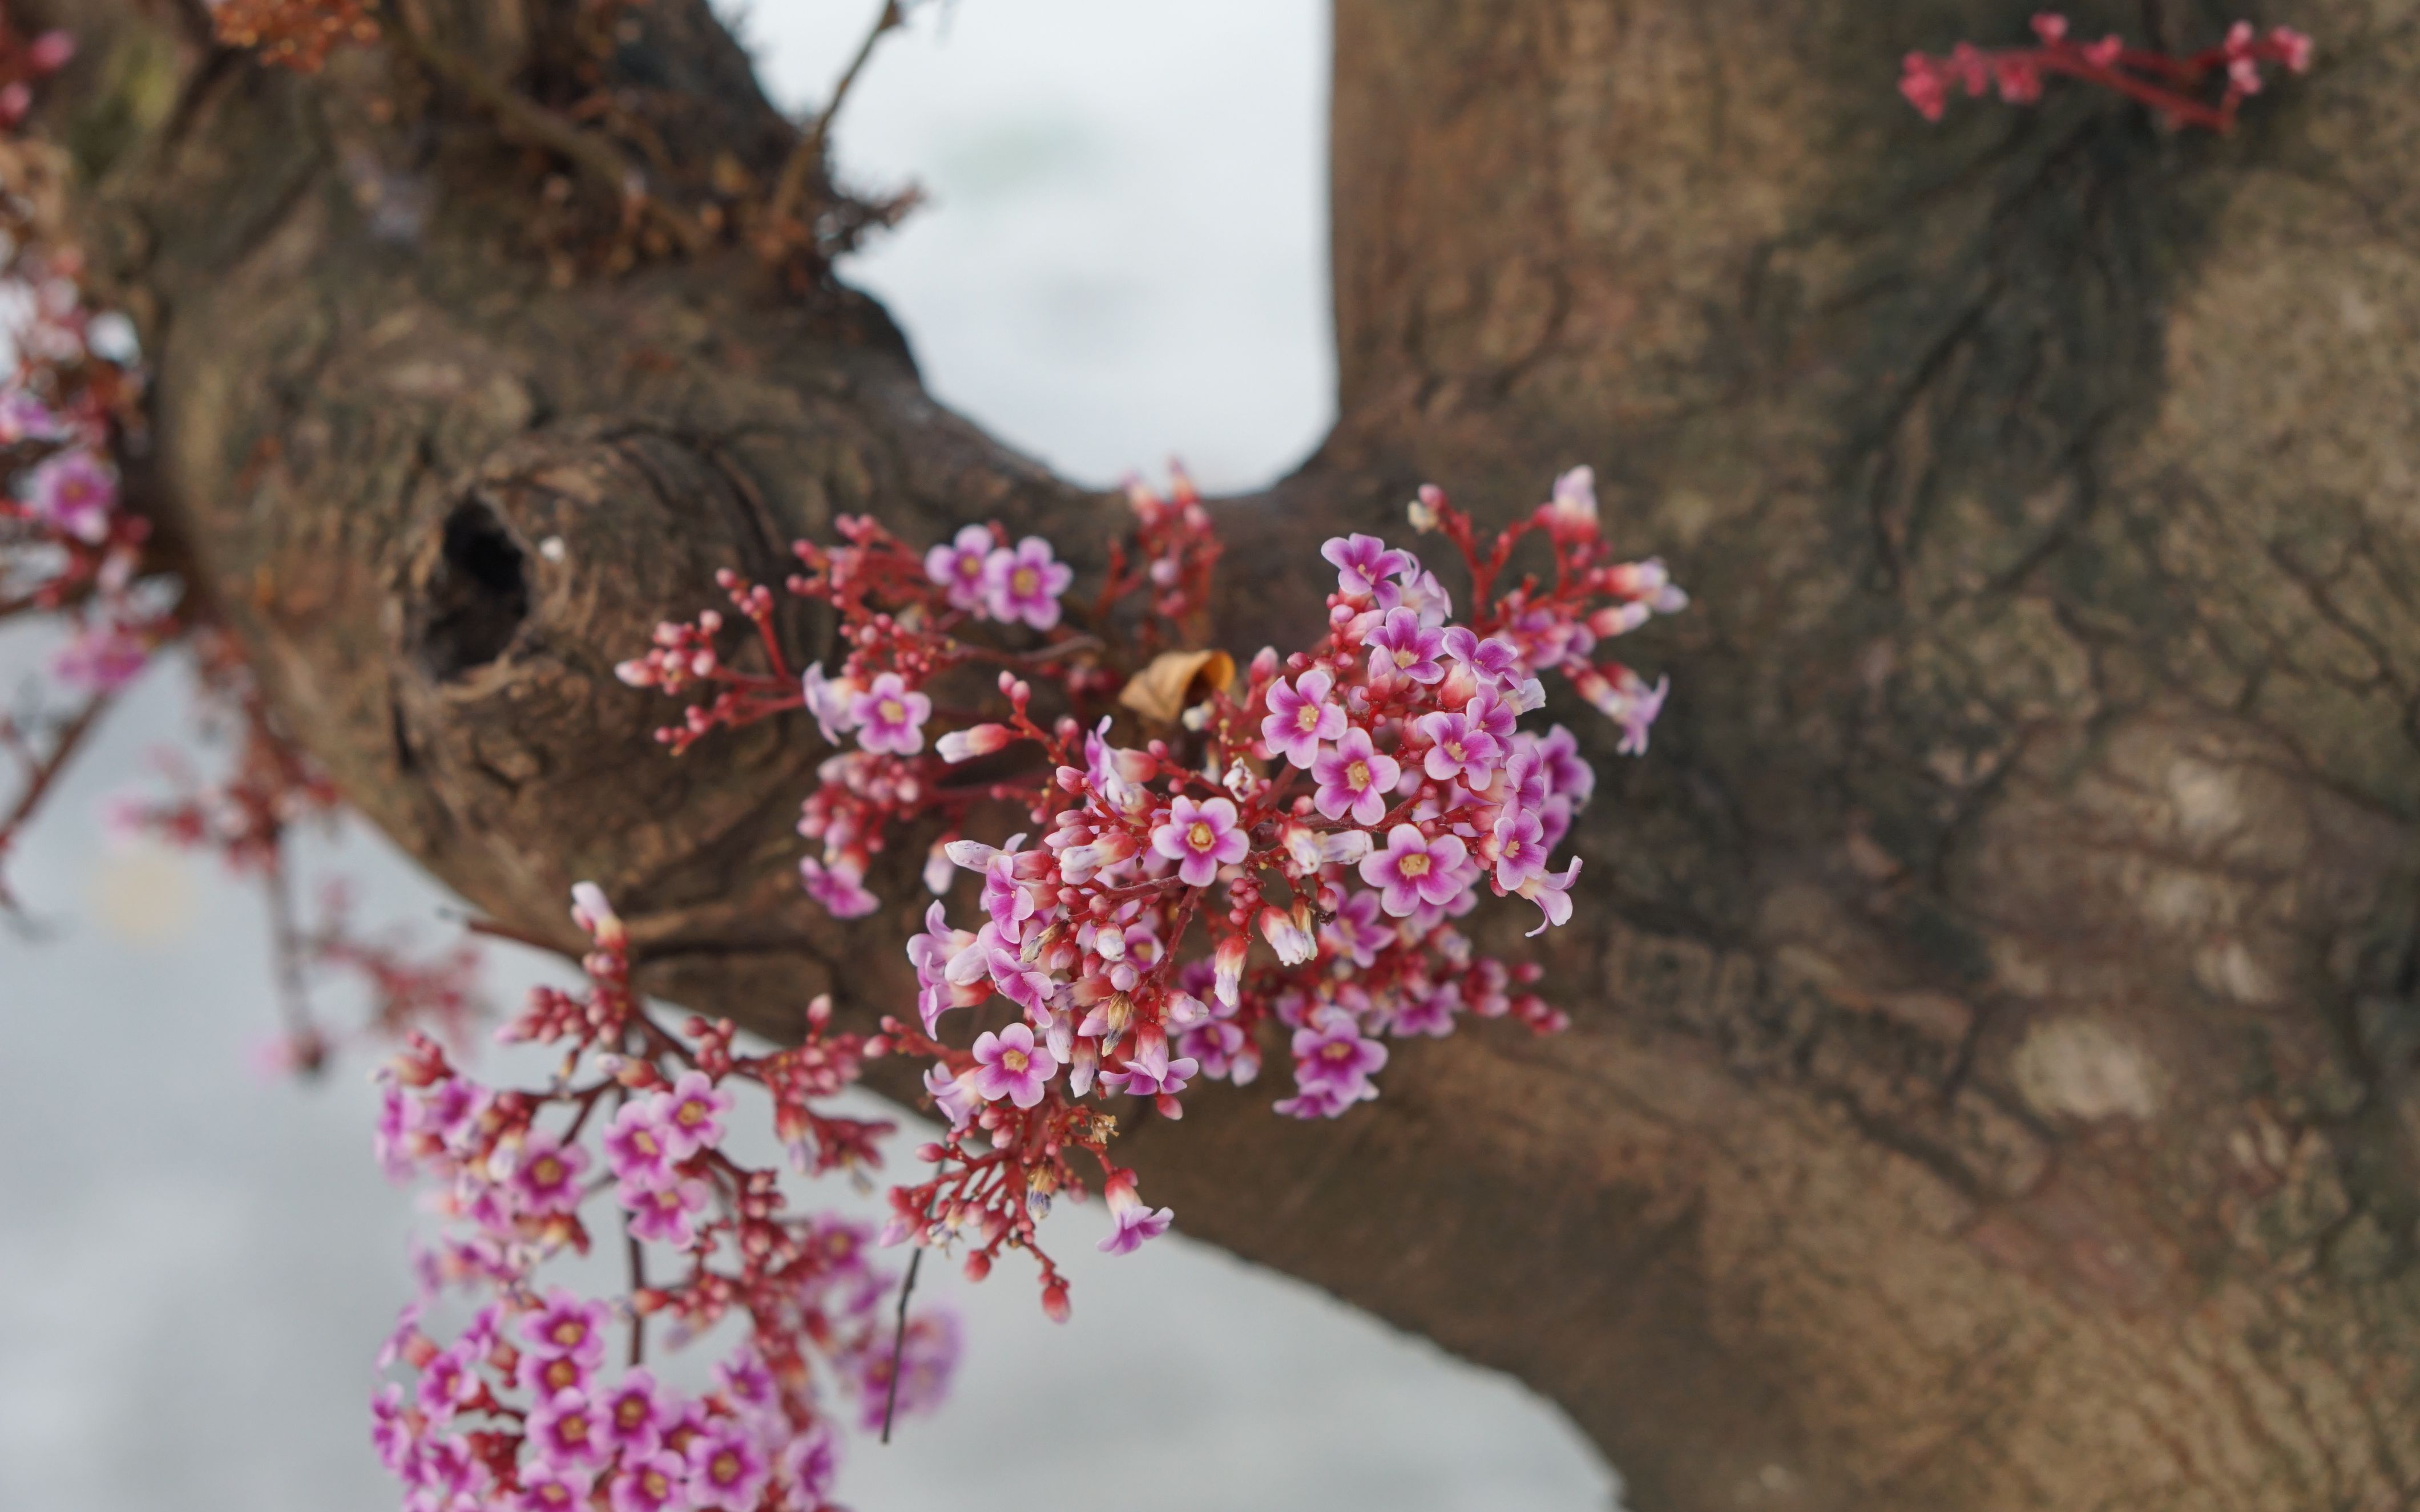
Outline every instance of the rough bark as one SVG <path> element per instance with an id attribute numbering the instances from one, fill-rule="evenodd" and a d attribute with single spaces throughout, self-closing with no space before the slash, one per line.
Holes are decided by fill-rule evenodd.
<path id="1" fill-rule="evenodd" d="M 2025 6 L 1883 0 L 1338 0 L 1333 202 L 1342 422 L 1301 474 L 1226 508 L 1240 547 L 1224 618 L 1254 642 L 1316 610 L 1308 545 L 1336 528 L 1383 526 L 1423 477 L 1469 502 L 1528 501 L 1567 463 L 1597 465 L 1623 540 L 1668 554 L 1699 604 L 1638 648 L 1679 688 L 1648 762 L 1601 761 L 1580 924 L 1544 944 L 1568 1036 L 1478 1032 L 1399 1056 L 1377 1105 L 1305 1129 L 1236 1097 L 1133 1136 L 1149 1188 L 1195 1234 L 1311 1281 L 1549 1394 L 1606 1450 L 1641 1510 L 2399 1509 L 2420 1491 L 2420 492 L 2412 454 L 2420 321 L 2420 41 L 2402 5 L 2318 0 L 2288 17 L 2319 38 L 2321 66 L 2256 102 L 2232 138 L 2184 138 L 2078 88 L 2025 112 L 1978 104 L 1927 129 L 1890 91 L 1900 51 L 2021 35 Z M 465 102 L 365 56 L 307 83 L 210 62 L 146 13 L 102 5 L 73 126 L 96 226 L 152 344 L 161 493 L 291 723 L 367 813 L 471 900 L 520 926 L 558 932 L 567 882 L 596 875 L 637 915 L 663 992 L 774 1032 L 827 985 L 865 1011 L 902 1001 L 908 906 L 844 932 L 796 899 L 790 822 L 818 748 L 790 725 L 666 759 L 644 737 L 662 709 L 608 669 L 729 561 L 768 570 L 783 539 L 868 509 L 913 539 L 995 512 L 1083 542 L 1117 506 L 1051 479 L 929 403 L 880 312 L 838 290 L 785 296 L 733 254 L 555 285 L 524 233 L 531 170 Z M 783 137 L 712 26 L 665 0 L 621 62 L 691 109 L 674 146 L 764 165 Z M 543 68 L 547 5 L 427 8 L 500 78 Z M 2226 18 L 2168 4 L 2077 18 L 2198 42 Z"/>

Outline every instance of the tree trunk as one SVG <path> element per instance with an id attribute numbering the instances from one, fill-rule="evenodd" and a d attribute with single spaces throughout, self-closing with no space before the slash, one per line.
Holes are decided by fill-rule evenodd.
<path id="1" fill-rule="evenodd" d="M 2420 33 L 2398 3 L 2310 0 L 2319 67 L 2252 101 L 2232 137 L 2184 136 L 2079 85 L 2027 110 L 1963 101 L 1929 128 L 1892 91 L 1901 51 L 2022 38 L 2028 5 L 1866 0 L 1337 0 L 1333 197 L 1342 422 L 1319 455 L 1264 497 L 1227 502 L 1234 650 L 1316 622 L 1315 541 L 1343 528 L 1390 529 L 1423 478 L 1484 512 L 1530 502 L 1560 467 L 1594 463 L 1622 544 L 1668 556 L 1697 606 L 1637 647 L 1677 690 L 1647 761 L 1599 758 L 1578 921 L 1541 942 L 1568 1035 L 1482 1029 L 1400 1053 L 1377 1104 L 1309 1128 L 1233 1093 L 1126 1142 L 1186 1228 L 1526 1380 L 1561 1404 L 1621 1470 L 1639 1512 L 2400 1509 L 2420 1493 Z M 292 725 L 373 820 L 483 909 L 559 936 L 568 883 L 596 876 L 633 915 L 662 993 L 776 1034 L 824 987 L 866 1014 L 907 1003 L 910 903 L 844 931 L 797 897 L 791 822 L 821 750 L 795 721 L 666 759 L 645 733 L 668 707 L 610 676 L 657 619 L 703 608 L 717 565 L 776 571 L 781 543 L 863 509 L 914 541 L 997 514 L 1080 550 L 1124 506 L 1053 480 L 931 404 L 881 313 L 838 288 L 785 296 L 737 251 L 550 279 L 535 158 L 455 94 L 375 54 L 301 80 L 210 57 L 136 0 L 76 0 L 88 45 L 68 92 L 90 224 L 154 354 L 158 495 Z M 686 0 L 655 0 L 616 65 L 652 88 L 674 153 L 768 174 L 786 140 L 725 39 Z M 544 81 L 557 5 L 426 3 L 422 22 L 501 79 Z M 2200 46 L 2227 17 L 2193 3 L 2079 16 Z"/>

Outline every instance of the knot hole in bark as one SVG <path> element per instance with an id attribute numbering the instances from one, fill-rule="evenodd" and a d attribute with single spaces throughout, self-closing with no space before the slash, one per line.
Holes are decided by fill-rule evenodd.
<path id="1" fill-rule="evenodd" d="M 531 611 L 527 557 L 501 517 L 484 501 L 466 499 L 444 519 L 437 562 L 426 586 L 418 654 L 426 670 L 439 681 L 451 681 L 501 656 Z"/>

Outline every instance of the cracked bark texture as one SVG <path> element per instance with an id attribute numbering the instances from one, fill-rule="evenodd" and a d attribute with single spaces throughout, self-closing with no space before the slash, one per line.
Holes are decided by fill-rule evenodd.
<path id="1" fill-rule="evenodd" d="M 1400 1053 L 1380 1103 L 1312 1129 L 1233 1095 L 1131 1137 L 1134 1159 L 1186 1227 L 1535 1385 L 1604 1446 L 1639 1510 L 2387 1512 L 2420 1491 L 2420 38 L 2401 3 L 2317 0 L 2278 15 L 2316 35 L 2319 66 L 2255 101 L 2231 139 L 2175 136 L 2129 105 L 2062 85 L 2037 110 L 1964 103 L 1929 129 L 1891 91 L 1901 51 L 2021 37 L 2027 5 L 1871 0 L 1337 0 L 1333 201 L 1342 421 L 1317 457 L 1262 496 L 1227 501 L 1234 650 L 1316 622 L 1315 540 L 1338 529 L 1391 529 L 1422 478 L 1483 509 L 1527 503 L 1563 465 L 1596 465 L 1618 538 L 1671 559 L 1698 605 L 1635 648 L 1678 689 L 1649 760 L 1619 763 L 1584 710 L 1600 761 L 1579 921 L 1541 943 L 1572 1032 L 1542 1042 L 1489 1027 Z M 796 721 L 665 759 L 645 736 L 666 708 L 609 675 L 657 618 L 703 606 L 713 567 L 773 568 L 780 542 L 866 509 L 912 540 L 995 513 L 1083 551 L 1118 516 L 931 404 L 881 313 L 841 290 L 784 298 L 735 255 L 557 285 L 527 247 L 532 167 L 463 101 L 370 54 L 304 82 L 208 57 L 154 10 L 108 0 L 71 7 L 89 39 L 61 108 L 99 250 L 150 343 L 160 496 L 292 725 L 368 815 L 481 908 L 559 936 L 566 884 L 595 875 L 633 915 L 663 994 L 777 1034 L 825 987 L 862 1013 L 903 1002 L 911 902 L 843 930 L 797 899 L 791 820 L 820 750 Z M 616 64 L 669 113 L 669 147 L 770 171 L 785 138 L 724 38 L 683 0 L 657 0 Z M 498 78 L 543 79 L 558 3 L 459 4 L 416 12 Z M 2076 23 L 2197 45 L 2229 17 L 2176 4 L 2084 9 Z"/>

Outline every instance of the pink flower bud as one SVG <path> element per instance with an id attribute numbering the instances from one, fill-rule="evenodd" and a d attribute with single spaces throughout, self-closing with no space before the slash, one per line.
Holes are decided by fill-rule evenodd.
<path id="1" fill-rule="evenodd" d="M 1221 1003 L 1231 1008 L 1238 1007 L 1241 974 L 1249 948 L 1249 936 L 1239 933 L 1225 936 L 1217 947 L 1214 959 L 1215 978 L 1215 994 Z"/>
<path id="2" fill-rule="evenodd" d="M 955 764 L 993 753 L 1004 748 L 1016 737 L 1009 727 L 995 723 L 985 723 L 942 735 L 937 745 L 938 752 L 945 762 Z"/>
<path id="3" fill-rule="evenodd" d="M 1258 928 L 1276 951 L 1282 965 L 1295 965 L 1310 961 L 1318 951 L 1315 943 L 1308 931 L 1290 915 L 1271 906 L 1264 906 L 1257 916 Z"/>
<path id="4" fill-rule="evenodd" d="M 1045 1286 L 1042 1301 L 1043 1309 L 1047 1317 L 1056 1323 L 1065 1323 L 1073 1314 L 1066 1286 L 1063 1283 L 1055 1280 Z"/>

